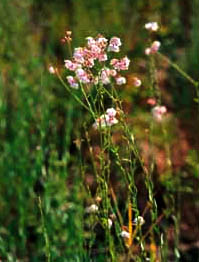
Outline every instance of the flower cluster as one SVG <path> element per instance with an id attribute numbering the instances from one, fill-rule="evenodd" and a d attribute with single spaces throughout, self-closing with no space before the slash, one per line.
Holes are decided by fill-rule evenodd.
<path id="1" fill-rule="evenodd" d="M 151 47 L 145 49 L 145 54 L 148 55 L 157 53 L 161 45 L 162 44 L 158 41 L 154 41 L 151 46 Z"/>
<path id="2" fill-rule="evenodd" d="M 116 118 L 117 111 L 113 108 L 108 108 L 110 109 L 107 109 L 105 114 L 101 115 L 98 119 L 96 119 L 95 123 L 93 125 L 94 128 L 98 128 L 99 127 L 103 128 L 104 127 L 111 126 L 118 123 L 118 120 Z"/>
<path id="3" fill-rule="evenodd" d="M 130 60 L 126 57 L 119 59 L 114 58 L 108 61 L 108 53 L 111 52 L 116 52 L 116 53 L 120 51 L 121 42 L 120 38 L 116 37 L 112 37 L 109 42 L 104 36 L 99 35 L 99 36 L 95 38 L 91 37 L 87 37 L 87 43 L 85 47 L 81 47 L 75 48 L 73 55 L 71 60 L 65 60 L 65 66 L 72 74 L 66 77 L 68 82 L 71 87 L 77 89 L 80 83 L 85 84 L 95 84 L 99 82 L 106 85 L 110 83 L 113 77 L 117 85 L 121 85 L 126 83 L 125 77 L 122 77 L 119 72 L 123 70 L 128 70 Z M 95 65 L 97 65 L 98 69 L 99 70 L 95 70 Z"/>
<path id="4" fill-rule="evenodd" d="M 152 112 L 152 114 L 155 120 L 159 122 L 162 121 L 163 115 L 166 114 L 167 110 L 168 109 L 164 106 L 160 106 L 156 105 L 158 106 L 153 107 Z"/>
<path id="5" fill-rule="evenodd" d="M 119 60 L 120 59 L 112 59 L 110 63 L 113 67 L 114 69 L 119 71 L 122 70 L 128 70 L 129 65 L 130 61 L 130 60 L 126 57 L 123 58 Z"/>

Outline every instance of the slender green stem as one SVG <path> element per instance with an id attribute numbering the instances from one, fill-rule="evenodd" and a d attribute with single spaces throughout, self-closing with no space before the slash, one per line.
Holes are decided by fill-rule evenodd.
<path id="1" fill-rule="evenodd" d="M 87 95 L 81 83 L 80 82 L 80 87 L 86 101 L 88 105 L 89 111 L 94 119 L 95 120 L 96 119 L 95 114 L 90 103 Z"/>
<path id="2" fill-rule="evenodd" d="M 48 236 L 45 224 L 43 211 L 42 208 L 42 204 L 40 196 L 38 198 L 38 204 L 41 216 L 42 222 L 42 228 L 44 236 L 46 249 L 46 261 L 49 262 L 51 261 L 50 256 L 51 258 L 50 251 L 50 245 Z"/>
<path id="3" fill-rule="evenodd" d="M 113 85 L 112 87 L 114 92 L 117 99 L 115 99 L 119 109 L 121 110 L 121 122 L 126 138 L 128 142 L 129 140 L 129 145 L 134 154 L 136 158 L 140 164 L 142 168 L 145 175 L 148 175 L 148 171 L 146 167 L 144 165 L 140 155 L 136 144 L 134 139 L 134 135 L 130 131 L 127 124 L 126 123 L 124 114 L 121 99 L 120 101 L 119 96 L 117 92 L 117 91 Z"/>
<path id="4" fill-rule="evenodd" d="M 67 40 L 68 47 L 69 53 L 72 59 L 73 53 L 72 52 L 71 41 L 69 40 Z"/>
<path id="5" fill-rule="evenodd" d="M 76 96 L 66 84 L 63 80 L 58 71 L 59 70 L 56 70 L 56 74 L 58 77 L 60 81 L 66 89 L 73 97 L 76 101 L 88 111 L 90 112 L 89 106 L 88 108 L 77 96 Z"/>
<path id="6" fill-rule="evenodd" d="M 199 81 L 194 80 L 192 77 L 191 77 L 182 69 L 175 63 L 171 61 L 168 57 L 158 52 L 157 55 L 162 59 L 166 61 L 167 61 L 167 63 L 177 70 L 180 74 L 192 84 L 194 85 L 197 99 L 196 101 L 198 104 L 198 111 L 199 109 Z"/>
<path id="7" fill-rule="evenodd" d="M 166 56 L 158 52 L 157 55 L 162 59 L 167 61 L 169 65 L 170 65 L 174 68 L 185 78 L 191 83 L 194 85 L 197 90 L 198 90 L 199 86 L 199 83 L 196 81 L 191 77 L 182 69 L 177 64 L 173 62 Z"/>
<path id="8" fill-rule="evenodd" d="M 149 73 L 151 89 L 152 96 L 155 96 L 156 97 L 159 104 L 161 104 L 161 94 L 158 84 L 156 73 L 155 61 L 154 56 L 150 56 L 149 59 Z"/>
<path id="9" fill-rule="evenodd" d="M 88 131 L 87 132 L 85 128 L 85 134 L 88 146 L 91 159 L 92 164 L 93 166 L 93 170 L 95 175 L 97 179 L 98 181 L 99 179 L 99 177 L 95 161 L 93 154 L 93 150 L 92 145 L 91 145 L 89 136 Z"/>

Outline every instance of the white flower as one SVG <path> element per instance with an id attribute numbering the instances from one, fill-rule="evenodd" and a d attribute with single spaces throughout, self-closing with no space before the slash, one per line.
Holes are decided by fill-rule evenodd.
<path id="1" fill-rule="evenodd" d="M 154 41 L 152 44 L 150 50 L 151 48 L 151 53 L 156 53 L 159 49 L 161 45 L 162 44 L 158 41 Z"/>
<path id="2" fill-rule="evenodd" d="M 107 60 L 108 59 L 107 54 L 103 53 L 100 53 L 98 56 L 99 61 L 102 62 Z"/>
<path id="3" fill-rule="evenodd" d="M 91 206 L 87 207 L 86 206 L 85 212 L 88 213 L 96 213 L 98 210 L 99 209 L 97 205 L 93 204 Z"/>
<path id="4" fill-rule="evenodd" d="M 117 113 L 117 111 L 113 108 L 108 108 L 106 111 L 106 112 L 109 117 L 114 117 Z"/>
<path id="5" fill-rule="evenodd" d="M 117 112 L 114 108 L 110 108 L 106 110 L 106 114 L 101 115 L 100 117 L 96 119 L 95 123 L 93 125 L 94 128 L 98 128 L 99 127 L 103 128 L 104 127 L 111 126 L 118 123 L 118 121 L 115 117 L 117 113 Z"/>
<path id="6" fill-rule="evenodd" d="M 85 84 L 88 83 L 90 83 L 90 80 L 86 71 L 80 68 L 78 68 L 75 72 L 77 77 L 79 80 L 80 81 Z"/>
<path id="7" fill-rule="evenodd" d="M 79 86 L 76 80 L 73 76 L 68 76 L 66 77 L 68 82 L 72 88 L 77 89 L 78 89 L 78 85 Z"/>
<path id="8" fill-rule="evenodd" d="M 96 120 L 94 124 L 93 125 L 93 126 L 96 130 L 98 127 L 103 128 L 107 126 L 107 124 L 109 116 L 105 114 L 102 115 L 98 118 Z"/>
<path id="9" fill-rule="evenodd" d="M 138 217 L 134 219 L 133 224 L 135 225 L 139 225 L 140 226 L 144 224 L 145 222 L 144 218 L 142 216 L 138 216 Z"/>
<path id="10" fill-rule="evenodd" d="M 109 217 L 108 220 L 108 224 L 109 230 L 111 228 L 113 223 L 111 219 Z"/>
<path id="11" fill-rule="evenodd" d="M 80 64 L 84 63 L 84 51 L 82 47 L 77 47 L 79 48 L 75 48 L 73 56 L 74 60 L 78 63 L 82 63 Z"/>
<path id="12" fill-rule="evenodd" d="M 158 41 L 154 41 L 151 46 L 150 48 L 146 48 L 145 50 L 145 54 L 148 55 L 157 53 L 161 45 L 162 44 Z"/>
<path id="13" fill-rule="evenodd" d="M 126 78 L 124 77 L 119 77 L 115 78 L 116 82 L 117 85 L 121 85 L 126 84 Z"/>
<path id="14" fill-rule="evenodd" d="M 167 110 L 168 109 L 164 106 L 155 106 L 154 108 L 153 106 L 152 113 L 152 114 L 155 120 L 159 122 L 162 121 L 163 115 L 166 114 Z"/>
<path id="15" fill-rule="evenodd" d="M 98 44 L 106 44 L 108 41 L 109 40 L 104 37 L 98 37 L 100 38 L 96 38 L 98 39 L 96 40 Z"/>
<path id="16" fill-rule="evenodd" d="M 86 40 L 87 38 L 87 43 L 89 47 L 95 44 L 96 42 L 93 37 L 87 37 Z"/>
<path id="17" fill-rule="evenodd" d="M 145 24 L 145 29 L 152 31 L 156 31 L 160 28 L 159 27 L 157 22 L 150 22 Z"/>
<path id="18" fill-rule="evenodd" d="M 128 238 L 129 240 L 130 236 L 129 232 L 125 231 L 123 231 L 120 233 L 121 237 L 126 238 Z"/>
<path id="19" fill-rule="evenodd" d="M 145 54 L 148 55 L 150 55 L 151 52 L 151 48 L 146 48 L 145 50 Z"/>
<path id="20" fill-rule="evenodd" d="M 55 74 L 55 68 L 53 66 L 49 66 L 49 68 L 48 69 L 50 74 Z"/>
<path id="21" fill-rule="evenodd" d="M 110 40 L 110 41 L 107 51 L 110 52 L 119 52 L 120 50 L 119 46 L 120 47 L 121 46 L 121 42 L 120 38 L 116 37 L 112 37 Z"/>
<path id="22" fill-rule="evenodd" d="M 110 69 L 109 68 L 105 68 L 101 70 L 100 80 L 101 80 L 104 85 L 105 83 L 105 85 L 110 83 L 110 76 L 109 78 L 110 74 Z"/>
<path id="23" fill-rule="evenodd" d="M 76 69 L 81 67 L 81 65 L 80 64 L 74 63 L 70 60 L 64 60 L 65 66 L 66 68 L 72 71 L 78 70 Z"/>
<path id="24" fill-rule="evenodd" d="M 141 86 L 142 83 L 140 79 L 136 77 L 134 77 L 133 80 L 133 85 L 137 87 Z"/>

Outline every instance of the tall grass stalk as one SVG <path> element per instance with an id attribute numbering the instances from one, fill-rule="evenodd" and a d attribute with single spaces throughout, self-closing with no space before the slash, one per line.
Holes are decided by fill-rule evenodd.
<path id="1" fill-rule="evenodd" d="M 49 238 L 48 236 L 47 229 L 45 223 L 45 219 L 44 217 L 42 205 L 41 198 L 42 197 L 38 196 L 38 205 L 40 212 L 41 216 L 42 228 L 43 236 L 45 241 L 46 257 L 46 261 L 49 262 L 51 261 L 50 246 Z"/>
<path id="2" fill-rule="evenodd" d="M 172 67 L 182 76 L 194 86 L 196 94 L 196 102 L 199 103 L 199 81 L 194 80 L 191 76 L 184 71 L 181 67 L 172 61 L 166 56 L 162 54 L 159 51 L 157 55 L 161 58 L 160 59 L 164 60 Z"/>

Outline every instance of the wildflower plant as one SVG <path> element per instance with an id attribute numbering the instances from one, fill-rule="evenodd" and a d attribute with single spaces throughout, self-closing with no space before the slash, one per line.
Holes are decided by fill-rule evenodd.
<path id="1" fill-rule="evenodd" d="M 67 34 L 64 38 L 68 43 L 72 58 L 64 60 L 66 72 L 66 81 L 56 68 L 55 70 L 59 79 L 70 93 L 80 105 L 90 113 L 92 124 L 87 122 L 86 139 L 88 144 L 93 171 L 97 183 L 96 196 L 93 197 L 101 199 L 100 206 L 94 204 L 85 208 L 85 212 L 99 222 L 105 231 L 105 245 L 109 247 L 106 254 L 115 262 L 115 253 L 114 246 L 115 238 L 110 231 L 114 227 L 116 232 L 116 236 L 122 248 L 121 251 L 128 247 L 127 262 L 133 255 L 133 251 L 132 247 L 134 242 L 138 245 L 145 246 L 145 238 L 149 235 L 142 236 L 142 222 L 136 223 L 142 217 L 137 205 L 137 188 L 135 182 L 136 169 L 140 167 L 145 177 L 145 181 L 149 194 L 149 200 L 151 207 L 152 222 L 156 226 L 158 218 L 156 204 L 153 194 L 153 184 L 150 172 L 146 167 L 143 161 L 135 140 L 134 131 L 129 129 L 126 118 L 121 99 L 118 93 L 118 87 L 127 83 L 127 80 L 124 74 L 129 68 L 130 60 L 127 56 L 121 57 L 118 54 L 122 45 L 120 38 L 114 36 L 110 40 L 101 35 L 95 37 L 87 37 L 85 46 L 75 48 L 73 52 L 71 46 L 71 33 L 69 40 Z M 118 169 L 127 190 L 127 200 L 126 211 L 128 215 L 128 226 L 124 225 L 124 220 L 119 209 L 113 186 L 110 178 L 114 168 Z M 92 154 L 94 152 L 91 132 L 97 132 L 96 135 L 100 138 L 99 153 L 97 157 Z M 119 132 L 123 141 L 126 146 L 125 150 L 120 150 L 114 140 L 114 132 Z M 165 112 L 162 108 L 159 111 L 153 107 L 152 111 L 155 119 L 160 120 Z M 158 51 L 159 45 L 152 44 L 149 54 L 153 55 Z M 141 86 L 142 82 L 138 77 L 133 77 L 133 85 L 137 87 Z M 93 236 L 89 246 L 90 254 L 95 236 Z M 114 214 L 114 222 L 111 218 L 111 214 Z M 141 256 L 146 257 L 145 252 Z M 95 224 L 92 218 L 90 221 Z M 150 231 L 153 230 L 153 225 Z"/>
<path id="2" fill-rule="evenodd" d="M 64 78 L 58 68 L 49 67 L 49 72 L 52 74 L 56 73 L 58 77 L 67 90 L 73 97 L 90 115 L 90 119 L 85 125 L 85 139 L 87 143 L 90 161 L 97 185 L 95 191 L 92 196 L 89 191 L 90 196 L 94 199 L 100 199 L 100 202 L 94 201 L 97 203 L 85 207 L 85 213 L 90 219 L 92 230 L 98 222 L 104 230 L 105 239 L 104 246 L 106 255 L 113 261 L 117 261 L 116 258 L 115 242 L 120 243 L 119 252 L 123 252 L 127 249 L 125 261 L 129 261 L 134 257 L 136 262 L 140 259 L 148 259 L 146 237 L 150 237 L 150 255 L 153 262 L 160 258 L 156 253 L 156 237 L 161 242 L 163 238 L 160 239 L 160 231 L 158 226 L 165 214 L 158 214 L 157 204 L 154 195 L 154 191 L 153 176 L 155 163 L 153 156 L 151 163 L 146 167 L 137 144 L 133 130 L 128 127 L 126 115 L 123 108 L 123 103 L 119 95 L 118 87 L 127 83 L 127 79 L 124 73 L 129 69 L 130 59 L 126 56 L 120 57 L 119 53 L 122 45 L 120 38 L 115 36 L 109 39 L 100 34 L 95 37 L 87 36 L 85 46 L 75 48 L 72 52 L 72 33 L 68 30 L 62 42 L 67 42 L 71 57 L 68 59 L 64 60 Z M 167 112 L 166 106 L 162 105 L 160 89 L 158 85 L 156 74 L 155 56 L 164 57 L 159 52 L 161 44 L 159 41 L 151 41 L 150 47 L 145 49 L 149 65 L 150 95 L 147 100 L 147 104 L 152 106 L 151 113 L 154 120 L 149 124 L 150 136 L 154 129 L 154 123 L 160 126 Z M 128 217 L 126 223 L 118 206 L 118 202 L 111 179 L 112 174 L 116 168 L 119 173 L 126 188 L 127 198 L 127 202 L 125 206 L 125 211 Z M 145 209 L 141 215 L 137 204 L 138 200 L 137 189 L 135 178 L 137 174 L 137 170 L 141 170 L 144 180 L 145 186 L 148 192 L 148 198 Z M 149 211 L 151 218 L 151 225 L 147 232 L 143 233 L 142 227 L 145 223 L 144 214 Z M 159 25 L 155 22 L 145 24 L 145 29 L 153 33 L 159 29 Z M 126 147 L 121 150 L 115 141 L 115 134 L 119 132 L 122 142 Z M 194 83 L 197 91 L 198 85 L 188 75 L 171 62 L 169 63 L 186 77 L 186 78 Z M 94 154 L 94 149 L 93 134 L 99 138 L 98 154 Z M 91 254 L 93 246 L 97 236 L 92 235 L 87 253 Z M 133 77 L 133 86 L 140 87 L 143 82 L 137 77 Z M 140 248 L 140 253 L 136 255 L 134 245 Z M 169 161 L 170 154 L 170 150 L 167 145 L 166 150 Z M 165 136 L 167 131 L 162 124 L 162 131 Z M 114 227 L 115 235 L 111 234 Z M 149 141 L 151 147 L 153 141 Z"/>
<path id="3" fill-rule="evenodd" d="M 199 102 L 198 60 L 199 22 L 199 1 L 171 1 L 112 1 L 64 1 L 2 0 L 0 6 L 2 21 L 0 28 L 2 39 L 0 44 L 1 56 L 0 120 L 1 154 L 0 158 L 1 176 L 1 194 L 0 261 L 7 262 L 18 261 L 22 262 L 33 261 L 104 262 L 179 261 L 183 260 L 196 261 L 198 243 L 197 224 L 199 161 L 197 130 Z M 71 31 L 67 31 L 59 46 L 57 37 L 66 23 L 74 30 L 75 38 Z M 96 35 L 99 29 L 109 34 Z M 56 66 L 54 55 L 58 55 L 58 62 Z M 120 70 L 129 64 L 128 70 Z M 148 48 L 148 55 L 143 51 Z M 84 39 L 83 35 L 92 37 Z M 122 38 L 117 32 L 122 32 Z"/>
<path id="4" fill-rule="evenodd" d="M 92 140 L 87 130 L 87 138 L 93 169 L 97 183 L 96 196 L 102 200 L 99 208 L 96 204 L 85 208 L 85 211 L 92 216 L 91 207 L 95 206 L 95 210 L 98 210 L 97 215 L 101 224 L 105 231 L 106 241 L 109 247 L 109 254 L 114 260 L 113 238 L 110 234 L 110 229 L 114 226 L 116 231 L 116 235 L 120 242 L 122 241 L 121 237 L 123 231 L 122 228 L 124 224 L 117 202 L 110 178 L 113 166 L 117 167 L 122 175 L 128 190 L 128 200 L 127 204 L 128 208 L 129 220 L 128 224 L 129 236 L 128 241 L 125 240 L 123 248 L 126 246 L 130 247 L 132 244 L 132 239 L 136 237 L 133 233 L 133 216 L 135 220 L 139 215 L 139 211 L 137 207 L 136 188 L 134 181 L 134 176 L 136 165 L 140 165 L 144 173 L 148 173 L 139 154 L 132 131 L 130 131 L 126 122 L 126 116 L 123 110 L 122 102 L 118 94 L 118 87 L 127 83 L 127 80 L 124 74 L 129 68 L 130 60 L 127 56 L 122 57 L 118 56 L 122 45 L 120 38 L 114 36 L 109 40 L 100 34 L 97 37 L 86 37 L 86 46 L 75 48 L 71 55 L 71 59 L 64 60 L 66 71 L 66 79 L 65 81 L 56 68 L 56 72 L 60 80 L 72 95 L 90 114 L 93 123 L 88 127 L 91 132 L 97 132 L 96 134 L 100 139 L 100 151 L 97 159 L 93 154 Z M 122 162 L 122 155 L 117 145 L 114 141 L 114 130 L 119 130 L 124 140 L 127 145 L 125 154 L 127 157 L 127 164 Z M 141 86 L 141 80 L 137 77 L 134 77 L 134 86 Z M 112 221 L 110 213 L 113 213 L 116 219 Z M 66 41 L 70 45 L 71 41 Z M 68 50 L 72 50 L 71 45 Z M 134 210 L 134 216 L 131 215 Z M 66 34 L 65 39 L 68 39 Z"/>

